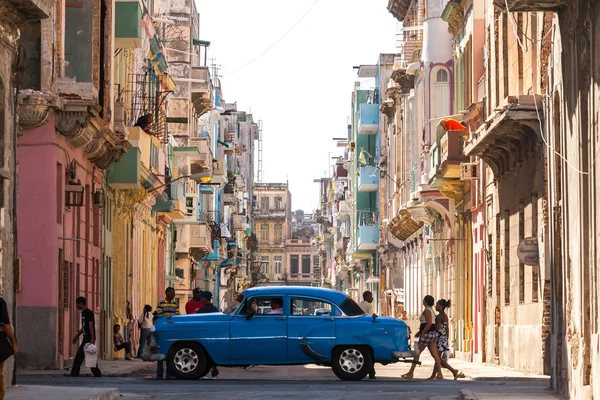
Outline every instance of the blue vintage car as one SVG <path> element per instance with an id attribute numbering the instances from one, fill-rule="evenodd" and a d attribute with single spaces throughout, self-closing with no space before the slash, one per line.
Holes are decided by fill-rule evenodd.
<path id="1" fill-rule="evenodd" d="M 321 288 L 281 286 L 252 288 L 243 292 L 244 300 L 231 314 L 217 313 L 162 317 L 156 323 L 156 340 L 172 374 L 179 379 L 197 379 L 206 375 L 212 366 L 287 365 L 315 364 L 329 366 L 341 380 L 361 380 L 369 373 L 375 362 L 385 364 L 392 363 L 412 358 L 409 342 L 407 325 L 402 321 L 391 318 L 366 315 L 357 303 L 345 294 L 338 291 Z"/>

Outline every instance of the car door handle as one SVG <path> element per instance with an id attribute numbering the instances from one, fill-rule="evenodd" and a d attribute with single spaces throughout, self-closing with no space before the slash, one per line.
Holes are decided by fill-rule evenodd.
<path id="1" fill-rule="evenodd" d="M 274 319 L 279 320 L 284 320 L 287 318 L 285 317 L 277 317 Z"/>

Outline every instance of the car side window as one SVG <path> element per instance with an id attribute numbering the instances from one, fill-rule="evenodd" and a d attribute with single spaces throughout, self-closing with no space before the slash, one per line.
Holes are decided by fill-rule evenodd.
<path id="1" fill-rule="evenodd" d="M 247 301 L 247 311 L 253 310 L 255 316 L 261 316 L 280 315 L 284 314 L 283 305 L 283 297 L 258 297 L 256 298 L 252 298 Z"/>
<path id="2" fill-rule="evenodd" d="M 341 314 L 337 307 L 326 301 L 317 299 L 295 297 L 291 299 L 291 308 L 293 316 L 311 316 L 315 317 L 332 316 L 340 316 Z"/>

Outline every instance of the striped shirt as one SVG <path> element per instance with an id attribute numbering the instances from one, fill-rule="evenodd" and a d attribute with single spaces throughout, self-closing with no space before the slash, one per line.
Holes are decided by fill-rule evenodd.
<path id="1" fill-rule="evenodd" d="M 176 298 L 171 301 L 170 301 L 166 299 L 159 301 L 159 302 L 156 308 L 156 313 L 159 315 L 178 315 L 180 314 L 179 309 L 179 303 L 178 305 Z"/>

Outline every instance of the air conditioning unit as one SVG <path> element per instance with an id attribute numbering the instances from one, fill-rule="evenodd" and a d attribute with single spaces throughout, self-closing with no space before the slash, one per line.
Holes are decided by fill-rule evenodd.
<path id="1" fill-rule="evenodd" d="M 461 180 L 477 180 L 480 178 L 479 167 L 479 163 L 461 163 Z"/>
<path id="2" fill-rule="evenodd" d="M 184 269 L 182 268 L 175 268 L 175 275 L 179 278 L 183 279 L 185 275 L 184 274 Z"/>

